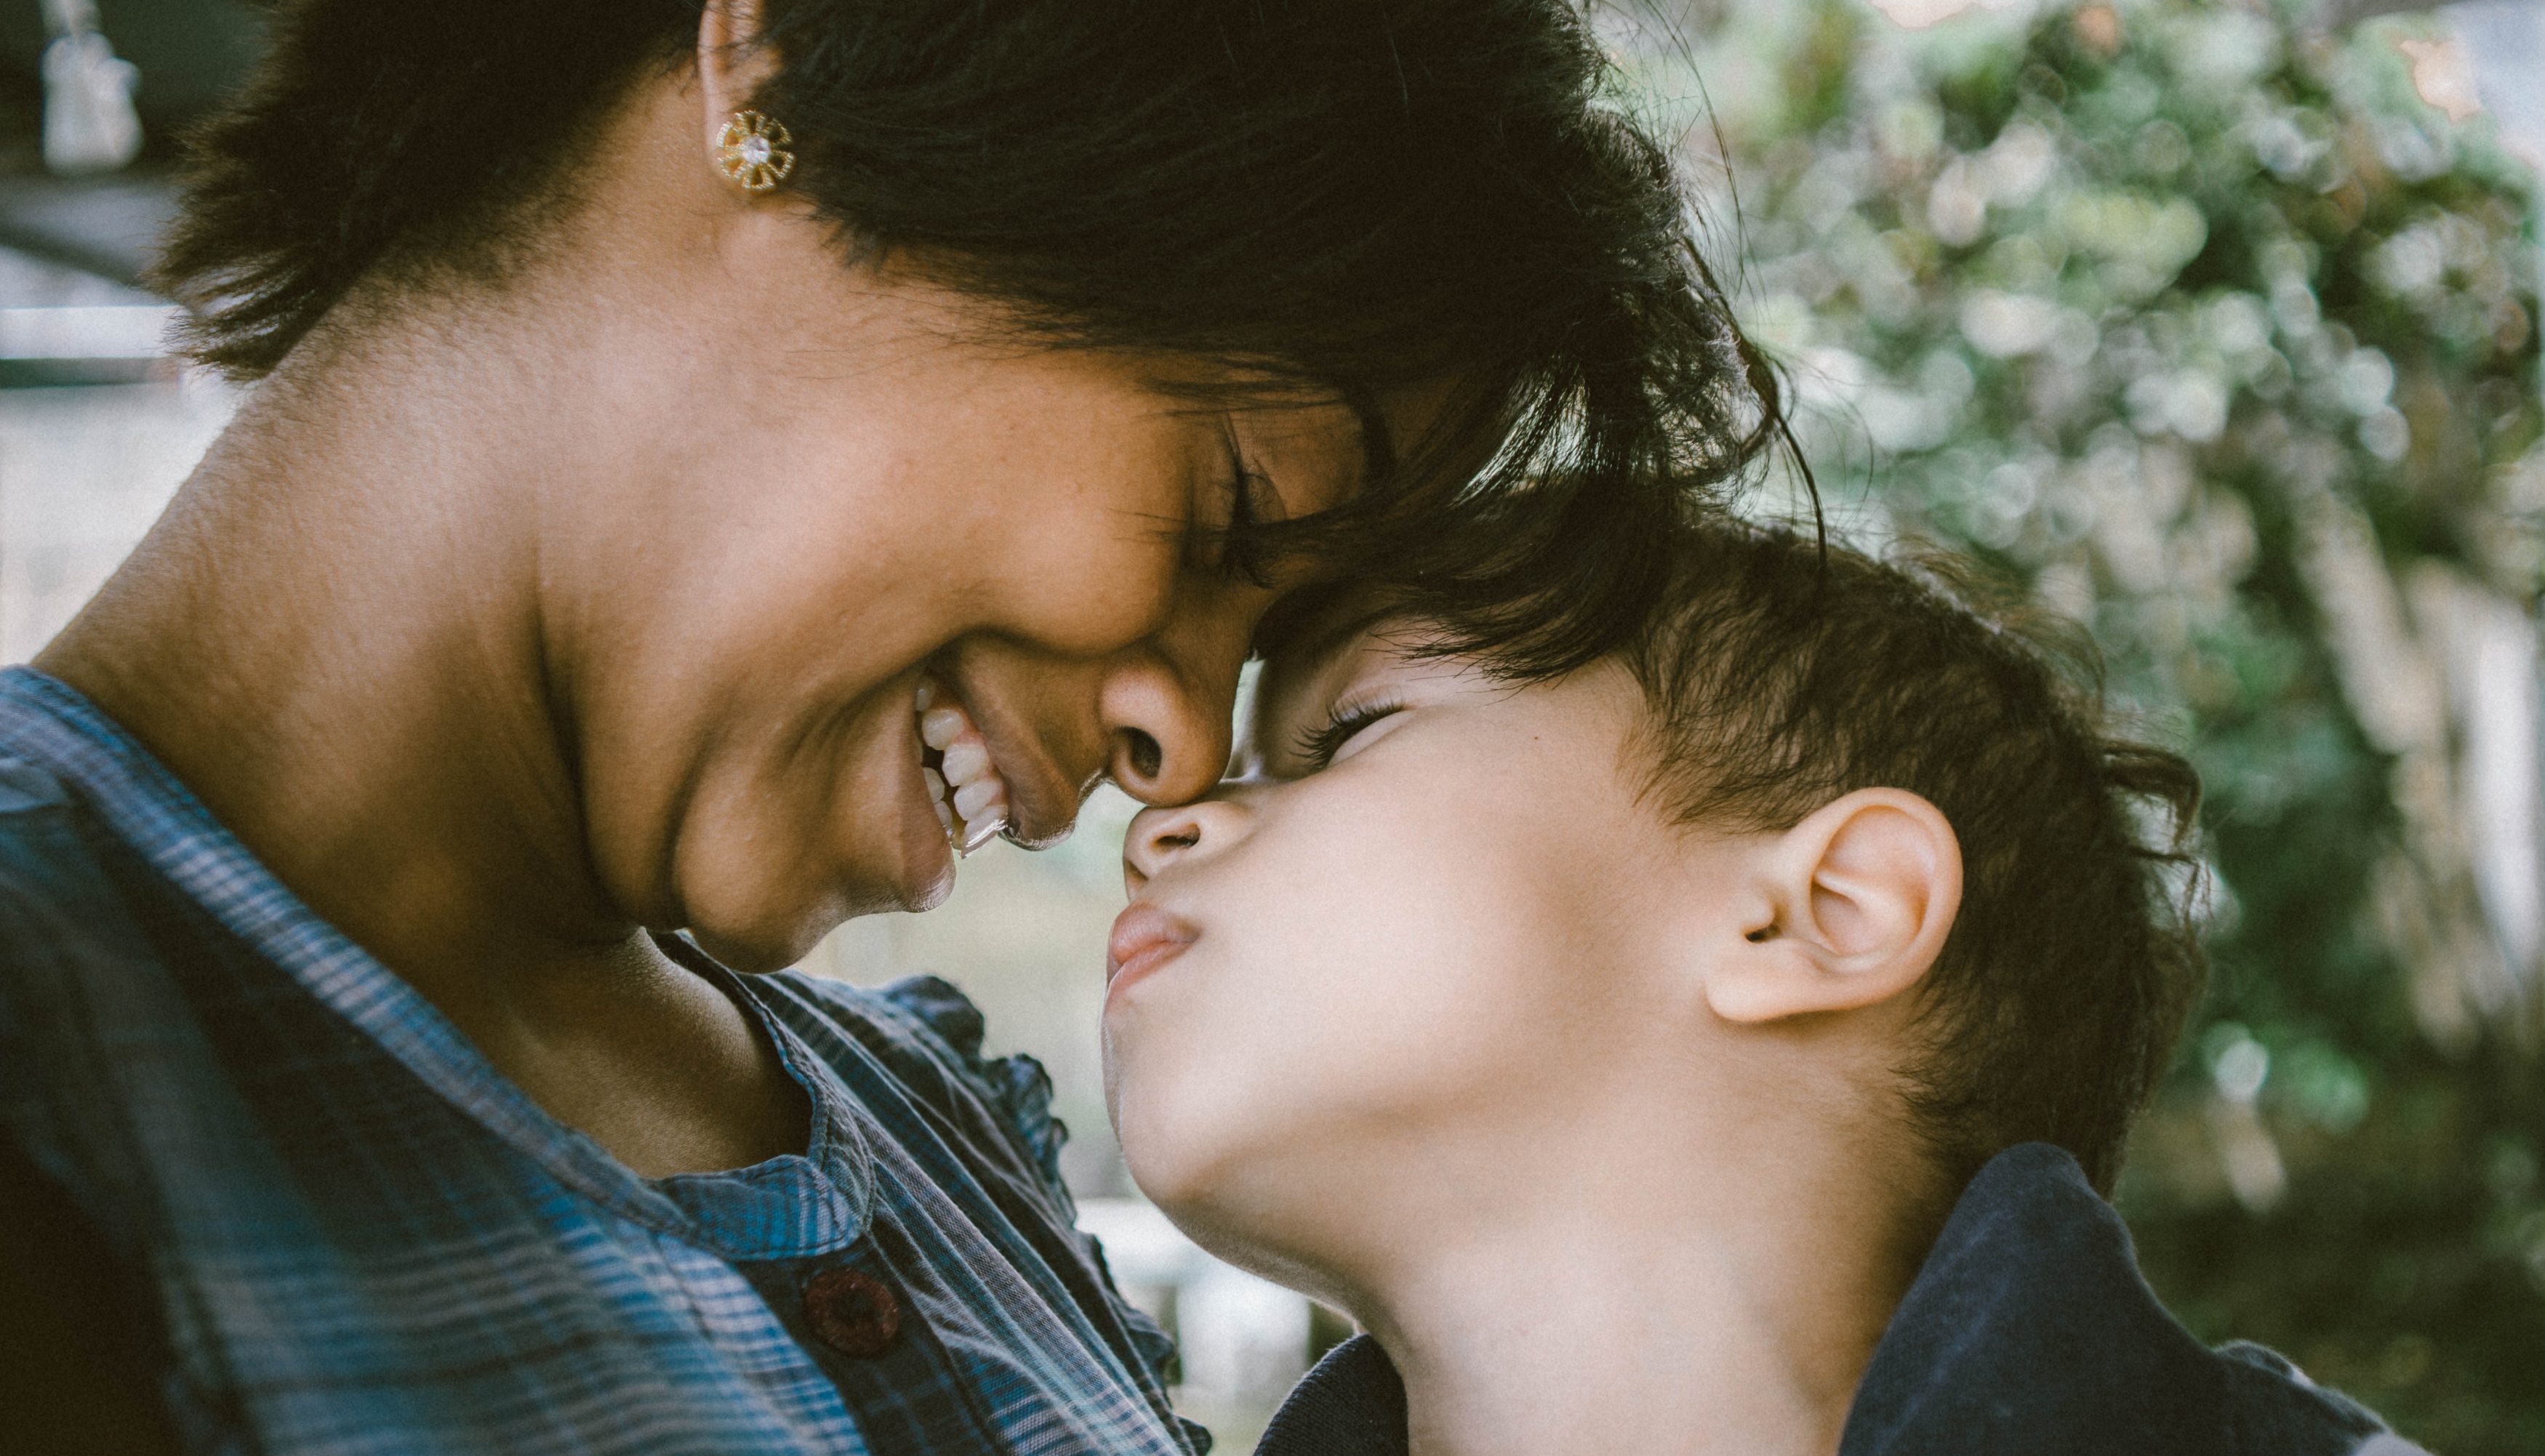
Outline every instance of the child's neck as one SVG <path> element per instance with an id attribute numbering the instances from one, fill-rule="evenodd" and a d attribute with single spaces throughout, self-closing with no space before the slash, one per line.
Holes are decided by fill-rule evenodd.
<path id="1" fill-rule="evenodd" d="M 1675 1180 L 1656 1163 L 1601 1183 L 1570 1176 L 1530 1178 L 1535 1206 L 1505 1204 L 1470 1226 L 1411 1251 L 1373 1286 L 1365 1317 L 1406 1380 L 1413 1456 L 1556 1456 L 1636 1450 L 1658 1456 L 1827 1456 L 1836 1451 L 1856 1385 L 1916 1267 L 1916 1249 L 1904 1248 L 1889 1190 L 1868 1186 L 1862 1164 L 1807 1168 L 1786 1149 L 1758 1168 Z"/>

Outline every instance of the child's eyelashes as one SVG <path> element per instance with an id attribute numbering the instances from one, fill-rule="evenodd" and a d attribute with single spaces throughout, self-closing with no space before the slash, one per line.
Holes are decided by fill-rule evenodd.
<path id="1" fill-rule="evenodd" d="M 1339 705 L 1331 710 L 1326 723 L 1301 731 L 1293 745 L 1294 757 L 1305 765 L 1305 771 L 1314 772 L 1328 768 L 1344 747 L 1359 733 L 1402 710 L 1402 705 L 1394 702 L 1374 702 L 1358 705 Z"/>

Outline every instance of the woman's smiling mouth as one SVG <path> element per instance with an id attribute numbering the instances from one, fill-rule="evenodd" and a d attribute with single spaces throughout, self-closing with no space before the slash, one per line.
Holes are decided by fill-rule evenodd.
<path id="1" fill-rule="evenodd" d="M 924 681 L 917 689 L 914 704 L 921 747 L 921 774 L 938 816 L 956 851 L 967 856 L 1006 827 L 1009 816 L 1008 788 L 990 754 L 986 740 L 957 697 L 935 681 Z"/>

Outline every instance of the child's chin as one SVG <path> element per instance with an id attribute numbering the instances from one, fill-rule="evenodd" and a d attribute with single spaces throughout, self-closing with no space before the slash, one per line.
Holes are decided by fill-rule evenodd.
<path id="1" fill-rule="evenodd" d="M 1217 1155 L 1164 1118 L 1148 1122 L 1132 1116 L 1116 1124 L 1121 1150 L 1133 1181 L 1147 1199 L 1201 1243 L 1196 1227 L 1233 1232 L 1233 1160 Z"/>
<path id="2" fill-rule="evenodd" d="M 1299 1193 L 1326 1182 L 1332 1140 L 1307 1119 L 1287 1116 L 1262 1087 L 1245 1087 L 1247 1063 L 1226 1058 L 1126 1056 L 1117 1063 L 1111 1089 L 1116 1136 L 1128 1171 L 1143 1194 L 1213 1254 L 1241 1263 L 1230 1253 L 1269 1238 L 1278 1243 L 1277 1229 L 1296 1218 Z"/>
<path id="3" fill-rule="evenodd" d="M 1253 1175 L 1261 1166 L 1250 1159 L 1206 1156 L 1196 1149 L 1169 1150 L 1130 1136 L 1122 1144 L 1126 1164 L 1139 1190 L 1193 1242 L 1216 1257 L 1244 1268 L 1259 1269 L 1266 1261 L 1265 1250 L 1281 1244 L 1279 1210 L 1267 1206 L 1261 1178 Z"/>
<path id="4" fill-rule="evenodd" d="M 1151 1202 L 1172 1215 L 1179 1206 L 1206 1204 L 1227 1170 L 1228 1130 L 1207 1085 L 1193 1087 L 1195 1070 L 1184 1057 L 1154 1055 L 1163 1047 L 1108 1045 L 1108 1094 L 1116 1138 L 1133 1180 Z"/>
<path id="5" fill-rule="evenodd" d="M 1210 1180 L 1197 1165 L 1202 1161 L 1181 1155 L 1171 1139 L 1160 1136 L 1154 1128 L 1143 1129 L 1137 1120 L 1117 1120 L 1117 1137 L 1131 1179 L 1146 1199 L 1173 1218 L 1183 1209 L 1200 1209 L 1210 1202 Z"/>

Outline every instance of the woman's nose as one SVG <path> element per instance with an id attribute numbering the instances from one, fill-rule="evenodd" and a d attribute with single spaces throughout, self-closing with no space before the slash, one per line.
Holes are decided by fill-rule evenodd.
<path id="1" fill-rule="evenodd" d="M 1129 795 L 1151 805 L 1179 804 L 1206 794 L 1229 768 L 1231 722 L 1237 685 L 1254 628 L 1270 596 L 1269 592 L 1182 593 L 1173 619 L 1156 635 L 1109 665 L 1099 692 L 1099 714 L 1110 742 L 1109 774 Z"/>
<path id="2" fill-rule="evenodd" d="M 1224 690 L 1190 683 L 1168 662 L 1154 658 L 1117 667 L 1103 687 L 1100 707 L 1111 745 L 1108 768 L 1111 777 L 1127 794 L 1148 804 L 1174 804 L 1205 793 L 1226 769 L 1230 752 L 1230 722 L 1234 693 L 1234 675 Z"/>
<path id="3" fill-rule="evenodd" d="M 1193 854 L 1223 850 L 1242 834 L 1246 810 L 1240 805 L 1223 800 L 1207 799 L 1189 804 L 1145 809 L 1134 818 L 1125 837 L 1123 856 L 1126 890 L 1135 895 L 1146 882 L 1173 864 Z"/>

